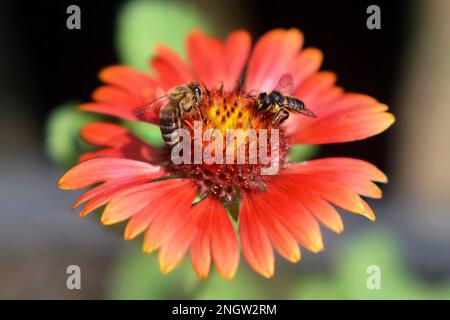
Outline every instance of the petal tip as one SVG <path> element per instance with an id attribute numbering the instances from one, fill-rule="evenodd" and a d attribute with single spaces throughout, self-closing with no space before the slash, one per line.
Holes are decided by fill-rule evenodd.
<path id="1" fill-rule="evenodd" d="M 271 263 L 267 268 L 263 269 L 256 270 L 259 274 L 268 279 L 272 278 L 274 275 L 275 268 L 274 267 L 274 263 Z"/>
<path id="2" fill-rule="evenodd" d="M 125 241 L 128 241 L 133 239 L 134 238 L 131 233 L 126 230 L 125 231 L 123 236 Z"/>
<path id="3" fill-rule="evenodd" d="M 167 264 L 167 265 L 160 261 L 160 272 L 163 274 L 167 274 L 174 270 L 175 266 L 176 265 L 171 264 Z"/>
<path id="4" fill-rule="evenodd" d="M 85 208 L 83 208 L 79 215 L 80 218 L 83 218 L 88 215 L 91 211 L 90 211 Z"/>
<path id="5" fill-rule="evenodd" d="M 102 225 L 111 225 L 115 223 L 116 223 L 113 218 L 112 220 L 111 217 L 107 216 L 109 215 L 106 210 L 106 208 L 102 215 L 100 220 Z"/>
<path id="6" fill-rule="evenodd" d="M 228 281 L 233 279 L 234 278 L 237 271 L 237 269 L 230 271 L 226 273 L 220 272 L 219 272 L 221 276 L 223 279 Z"/>
<path id="7" fill-rule="evenodd" d="M 209 273 L 200 273 L 196 271 L 196 273 L 200 280 L 207 280 L 209 275 Z"/>
<path id="8" fill-rule="evenodd" d="M 286 258 L 288 259 L 287 260 L 293 263 L 298 263 L 301 259 L 301 255 L 300 250 L 295 250 L 295 252 L 292 252 L 290 256 Z"/>
<path id="9" fill-rule="evenodd" d="M 64 174 L 63 178 L 62 176 L 58 182 L 58 185 L 59 189 L 64 190 L 69 190 L 71 189 L 69 184 L 68 184 L 66 180 L 66 176 Z"/>
<path id="10" fill-rule="evenodd" d="M 150 254 L 151 253 L 157 249 L 157 247 L 153 244 L 144 243 L 143 246 L 143 250 L 146 254 Z"/>
<path id="11" fill-rule="evenodd" d="M 374 222 L 376 220 L 376 216 L 372 213 L 367 213 L 363 215 L 371 221 Z"/>
<path id="12" fill-rule="evenodd" d="M 337 226 L 333 231 L 338 234 L 340 234 L 344 232 L 344 225 L 339 225 L 341 226 Z"/>

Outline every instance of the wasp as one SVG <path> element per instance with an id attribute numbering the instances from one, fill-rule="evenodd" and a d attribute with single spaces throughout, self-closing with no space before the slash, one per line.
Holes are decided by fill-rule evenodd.
<path id="1" fill-rule="evenodd" d="M 169 90 L 167 94 L 156 99 L 148 103 L 144 106 L 136 110 L 134 114 L 140 114 L 148 110 L 154 110 L 160 107 L 159 111 L 160 123 L 160 128 L 163 139 L 167 146 L 171 147 L 178 143 L 179 139 L 177 129 L 181 128 L 184 116 L 195 109 L 200 115 L 202 117 L 199 105 L 203 97 L 203 90 L 201 85 L 195 82 L 185 85 L 177 86 Z"/>
<path id="2" fill-rule="evenodd" d="M 291 111 L 302 114 L 306 116 L 315 118 L 316 116 L 311 110 L 307 109 L 302 101 L 296 98 L 281 93 L 281 91 L 292 92 L 293 80 L 291 74 L 284 74 L 280 79 L 275 89 L 269 93 L 265 92 L 260 92 L 256 98 L 256 113 L 269 113 L 272 117 L 272 124 L 278 123 L 278 126 L 287 119 L 288 119 L 290 110 Z"/>

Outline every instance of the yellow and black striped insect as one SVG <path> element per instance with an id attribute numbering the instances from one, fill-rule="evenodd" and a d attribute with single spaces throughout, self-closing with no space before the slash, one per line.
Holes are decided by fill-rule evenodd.
<path id="1" fill-rule="evenodd" d="M 144 112 L 147 110 L 154 110 L 159 108 L 160 128 L 163 139 L 168 146 L 171 147 L 178 143 L 179 139 L 178 132 L 175 130 L 182 127 L 182 122 L 185 115 L 195 109 L 201 115 L 199 108 L 198 108 L 203 96 L 203 91 L 201 85 L 195 82 L 189 84 L 175 87 L 169 90 L 167 94 L 156 99 L 150 102 L 144 106 L 136 110 L 134 114 L 139 114 Z"/>
<path id="2" fill-rule="evenodd" d="M 274 90 L 268 93 L 264 92 L 259 93 L 256 99 L 256 109 L 257 113 L 268 113 L 273 116 L 272 118 L 272 124 L 276 123 L 279 125 L 289 117 L 289 112 L 291 111 L 302 114 L 309 117 L 317 117 L 311 110 L 307 109 L 302 101 L 296 98 L 281 93 L 281 91 L 290 93 L 292 89 L 293 80 L 291 75 L 285 73 L 281 78 L 278 84 Z"/>

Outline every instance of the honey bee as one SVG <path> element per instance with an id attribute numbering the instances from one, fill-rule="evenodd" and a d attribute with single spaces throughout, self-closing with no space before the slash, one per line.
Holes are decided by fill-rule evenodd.
<path id="1" fill-rule="evenodd" d="M 136 110 L 134 114 L 140 114 L 148 110 L 154 110 L 160 107 L 159 113 L 160 123 L 160 128 L 163 139 L 167 146 L 171 147 L 178 143 L 178 132 L 175 130 L 181 128 L 184 116 L 195 109 L 199 114 L 202 119 L 202 116 L 199 107 L 199 103 L 202 101 L 203 93 L 202 87 L 197 83 L 194 82 L 186 85 L 177 86 L 169 90 L 167 94 L 156 99 L 150 102 L 144 106 Z"/>
<path id="2" fill-rule="evenodd" d="M 263 92 L 259 93 L 256 99 L 256 112 L 269 112 L 272 116 L 272 124 L 278 123 L 278 126 L 289 117 L 289 111 L 293 111 L 309 117 L 317 117 L 311 110 L 307 109 L 302 101 L 298 99 L 281 93 L 282 90 L 290 93 L 292 89 L 293 80 L 291 75 L 286 74 L 281 77 L 279 82 L 275 89 L 269 93 Z"/>

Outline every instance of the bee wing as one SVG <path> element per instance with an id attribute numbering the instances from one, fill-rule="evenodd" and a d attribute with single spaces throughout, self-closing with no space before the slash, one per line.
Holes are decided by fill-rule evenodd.
<path id="1" fill-rule="evenodd" d="M 282 75 L 277 85 L 274 90 L 282 93 L 290 94 L 292 93 L 294 88 L 293 85 L 293 78 L 291 74 L 290 74 L 287 73 Z"/>
<path id="2" fill-rule="evenodd" d="M 248 94 L 246 96 L 249 98 L 256 98 L 258 95 L 258 91 L 256 90 L 252 90 L 246 93 Z"/>
<path id="3" fill-rule="evenodd" d="M 301 109 L 295 110 L 296 112 L 309 117 L 313 118 L 317 118 L 316 114 L 310 110 L 305 108 Z"/>
<path id="4" fill-rule="evenodd" d="M 145 104 L 144 106 L 136 108 L 133 112 L 136 116 L 141 114 L 149 110 L 151 111 L 156 110 L 160 108 L 169 103 L 169 100 L 168 95 L 164 95 L 151 101 Z"/>

